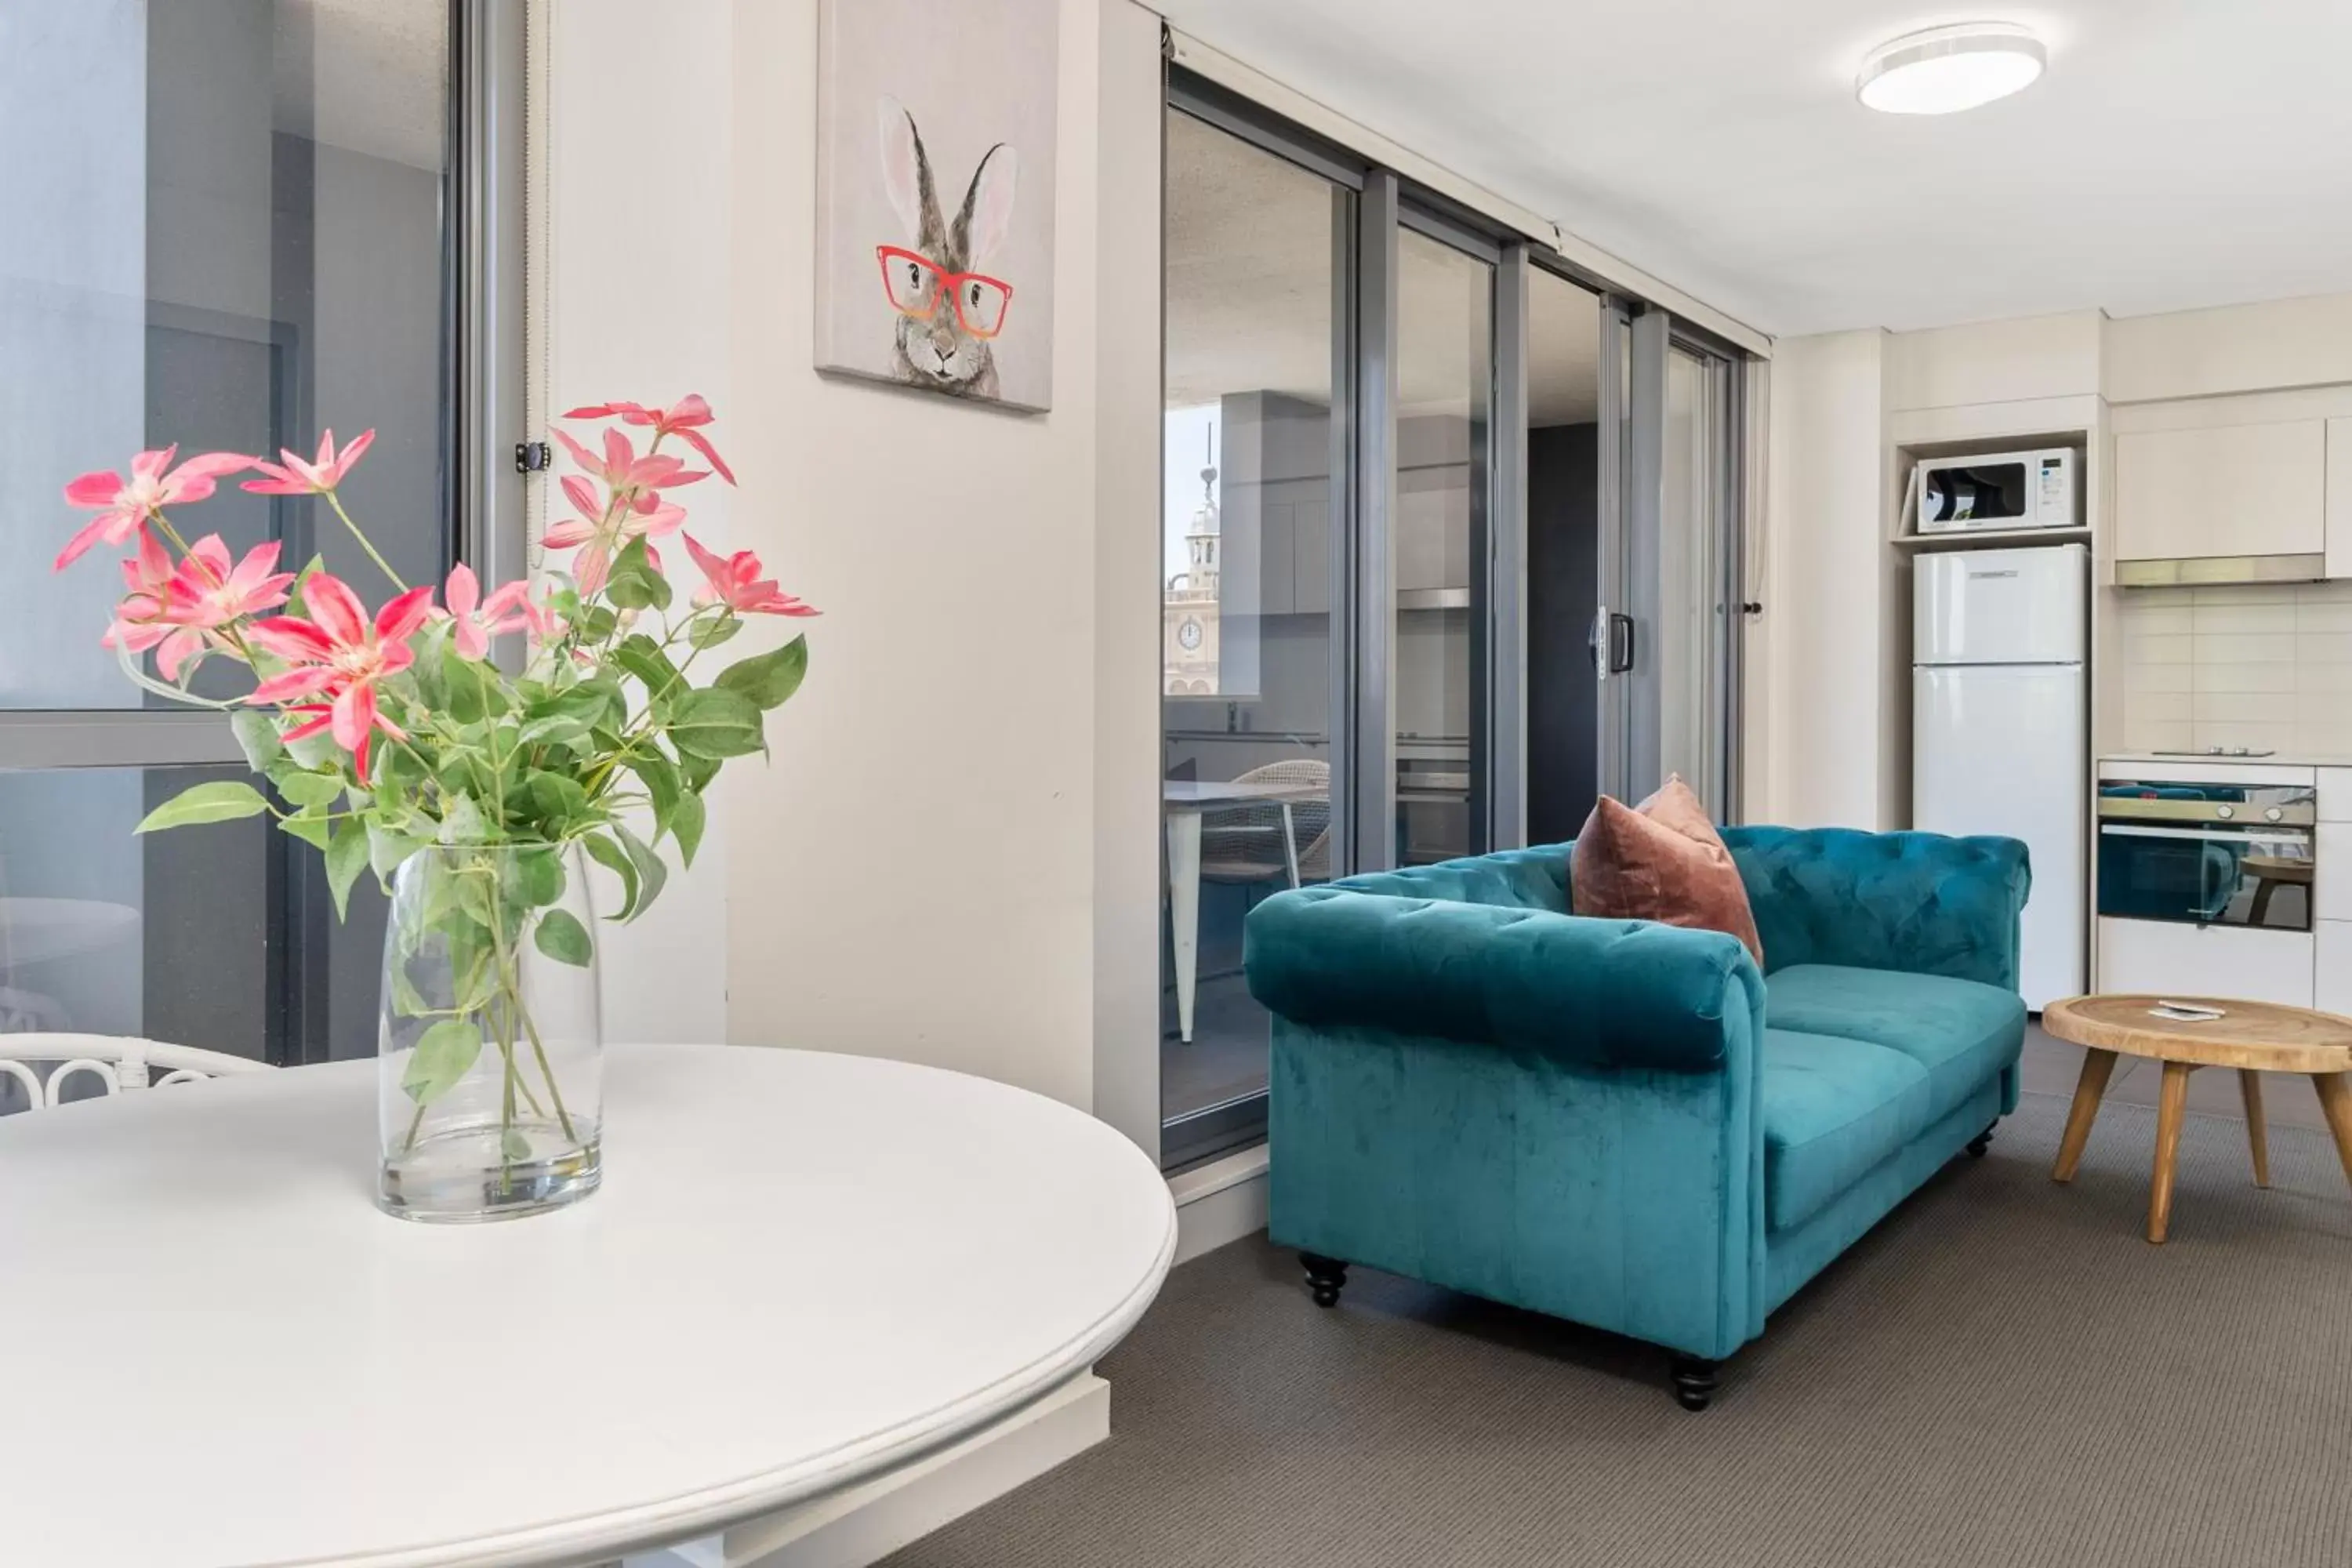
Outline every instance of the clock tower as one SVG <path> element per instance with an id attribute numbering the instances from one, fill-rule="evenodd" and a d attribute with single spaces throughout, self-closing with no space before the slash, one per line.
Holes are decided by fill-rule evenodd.
<path id="1" fill-rule="evenodd" d="M 1215 496 L 1216 468 L 1213 464 L 1201 469 L 1204 493 L 1186 534 L 1188 569 L 1171 577 L 1166 586 L 1163 608 L 1163 689 L 1166 695 L 1215 695 L 1218 690 L 1218 648 L 1220 518 Z"/>

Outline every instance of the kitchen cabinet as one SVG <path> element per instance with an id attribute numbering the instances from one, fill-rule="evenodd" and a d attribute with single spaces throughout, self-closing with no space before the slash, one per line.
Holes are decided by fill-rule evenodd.
<path id="1" fill-rule="evenodd" d="M 2320 821 L 2315 830 L 2314 858 L 2313 914 L 2317 921 L 2352 921 L 2352 823 Z"/>
<path id="2" fill-rule="evenodd" d="M 2316 954 L 2313 1005 L 2320 1011 L 2352 1016 L 2352 921 L 2322 920 L 2315 923 Z"/>
<path id="3" fill-rule="evenodd" d="M 2116 559 L 2132 560 L 2324 553 L 2330 531 L 2329 453 L 2331 446 L 2352 439 L 2328 427 L 2352 421 L 2309 419 L 2121 433 L 2116 437 L 2114 509 Z M 2352 548 L 2352 517 L 2345 518 L 2346 544 Z M 2338 482 L 2352 486 L 2352 472 Z M 2340 504 L 2352 508 L 2352 494 Z"/>
<path id="4" fill-rule="evenodd" d="M 2288 1005 L 2313 1006 L 2315 935 L 2309 932 L 2102 917 L 2098 922 L 2098 991 L 2146 994 L 2160 996 L 2201 995 L 2238 996 Z"/>
<path id="5" fill-rule="evenodd" d="M 2352 577 L 2352 417 L 2334 417 L 2326 421 L 2326 574 L 2330 578 Z"/>

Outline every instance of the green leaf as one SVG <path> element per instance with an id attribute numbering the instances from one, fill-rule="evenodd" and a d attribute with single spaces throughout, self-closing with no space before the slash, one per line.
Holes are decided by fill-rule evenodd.
<path id="1" fill-rule="evenodd" d="M 142 834 L 179 826 L 237 819 L 259 815 L 270 810 L 267 800 L 253 786 L 241 781 L 216 781 L 193 786 L 148 814 L 140 823 L 135 831 Z"/>
<path id="2" fill-rule="evenodd" d="M 285 750 L 274 721 L 265 712 L 247 707 L 233 713 L 230 721 L 232 731 L 252 771 L 266 773 L 271 764 L 284 755 Z"/>
<path id="3" fill-rule="evenodd" d="M 298 815 L 281 820 L 278 825 L 281 830 L 323 851 L 330 847 L 331 820 L 323 816 Z"/>
<path id="4" fill-rule="evenodd" d="M 441 678 L 446 692 L 448 716 L 461 725 L 478 721 L 488 710 L 489 673 L 482 664 L 464 658 L 453 642 L 444 642 L 438 653 Z"/>
<path id="5" fill-rule="evenodd" d="M 671 588 L 664 576 L 652 564 L 644 537 L 632 540 L 614 559 L 603 594 L 611 604 L 625 609 L 651 607 L 667 610 L 672 599 Z"/>
<path id="6" fill-rule="evenodd" d="M 366 827 L 368 862 L 380 880 L 388 882 L 399 867 L 412 855 L 430 842 L 372 822 Z"/>
<path id="7" fill-rule="evenodd" d="M 682 864 L 690 869 L 706 826 L 706 808 L 700 795 L 685 791 L 680 795 L 670 818 L 670 828 L 680 850 Z"/>
<path id="8" fill-rule="evenodd" d="M 349 892 L 362 869 L 368 867 L 372 858 L 370 832 L 352 818 L 337 822 L 325 851 L 325 867 L 339 921 L 346 917 Z"/>
<path id="9" fill-rule="evenodd" d="M 639 895 L 630 919 L 635 918 L 651 906 L 666 884 L 667 868 L 657 853 L 625 826 L 616 823 L 611 830 L 619 839 L 638 873 Z"/>
<path id="10" fill-rule="evenodd" d="M 524 784 L 524 792 L 539 817 L 549 826 L 549 837 L 556 837 L 562 828 L 586 812 L 589 806 L 584 787 L 566 774 L 546 771 L 532 772 Z"/>
<path id="11" fill-rule="evenodd" d="M 520 850 L 516 856 L 516 889 L 519 895 L 533 907 L 553 904 L 562 897 L 566 882 L 560 852 L 552 847 Z"/>
<path id="12" fill-rule="evenodd" d="M 718 688 L 740 692 L 763 710 L 781 706 L 800 688 L 807 668 L 805 637 L 796 637 L 790 642 L 768 653 L 747 658 L 727 668 L 716 679 Z"/>
<path id="13" fill-rule="evenodd" d="M 688 635 L 692 646 L 698 649 L 706 649 L 720 645 L 735 637 L 743 627 L 743 620 L 732 615 L 724 614 L 714 616 L 698 617 L 690 625 Z"/>
<path id="14" fill-rule="evenodd" d="M 581 840 L 590 856 L 619 877 L 624 884 L 624 900 L 622 909 L 609 919 L 625 921 L 635 912 L 638 899 L 639 880 L 636 866 L 629 855 L 609 837 L 603 834 L 591 834 Z"/>
<path id="15" fill-rule="evenodd" d="M 490 838 L 491 833 L 480 807 L 469 794 L 458 793 L 446 797 L 443 805 L 437 841 L 446 845 L 463 845 L 481 843 Z"/>
<path id="16" fill-rule="evenodd" d="M 677 700 L 667 731 L 672 742 L 680 752 L 716 760 L 760 751 L 764 745 L 759 710 L 749 697 L 720 686 L 686 692 Z"/>
<path id="17" fill-rule="evenodd" d="M 520 1163 L 527 1161 L 531 1153 L 529 1137 L 518 1127 L 509 1126 L 501 1134 L 501 1156 L 507 1163 Z"/>
<path id="18" fill-rule="evenodd" d="M 464 1020 L 447 1019 L 425 1030 L 404 1069 L 401 1086 L 420 1107 L 430 1104 L 449 1090 L 469 1072 L 479 1056 L 482 1043 L 478 1026 Z"/>
<path id="19" fill-rule="evenodd" d="M 666 755 L 656 752 L 629 754 L 625 764 L 646 785 L 654 810 L 656 840 L 667 828 L 683 788 L 677 769 Z"/>
<path id="20" fill-rule="evenodd" d="M 407 963 L 404 962 L 391 964 L 393 997 L 395 1014 L 405 1016 L 419 1016 L 436 1011 L 432 1005 L 418 990 L 407 972 Z"/>
<path id="21" fill-rule="evenodd" d="M 682 784 L 685 788 L 698 793 L 706 789 L 719 771 L 721 764 L 719 760 L 700 757 L 682 751 L 677 760 Z"/>
<path id="22" fill-rule="evenodd" d="M 657 694 L 677 681 L 679 674 L 675 665 L 652 638 L 640 632 L 624 639 L 614 650 L 614 662 L 642 683 L 649 694 Z"/>
<path id="23" fill-rule="evenodd" d="M 343 792 L 346 783 L 341 774 L 292 770 L 285 770 L 274 781 L 280 793 L 297 806 L 330 806 Z"/>
<path id="24" fill-rule="evenodd" d="M 559 909 L 550 910 L 541 917 L 534 935 L 534 943 L 541 952 L 559 962 L 576 966 L 585 966 L 590 961 L 592 943 L 588 932 L 577 919 L 568 911 Z"/>

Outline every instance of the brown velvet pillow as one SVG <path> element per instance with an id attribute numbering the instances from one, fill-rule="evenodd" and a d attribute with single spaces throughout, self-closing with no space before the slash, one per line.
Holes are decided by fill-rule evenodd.
<path id="1" fill-rule="evenodd" d="M 1718 931 L 1739 938 L 1761 968 L 1763 954 L 1748 899 L 1734 861 L 1696 796 L 1676 774 L 1636 810 L 1605 795 L 1600 799 L 1574 843 L 1571 858 L 1572 909 L 1580 916 L 1646 920 L 1687 928 Z"/>

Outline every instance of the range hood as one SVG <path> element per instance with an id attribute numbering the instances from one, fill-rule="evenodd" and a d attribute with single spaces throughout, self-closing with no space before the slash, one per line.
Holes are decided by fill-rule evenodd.
<path id="1" fill-rule="evenodd" d="M 2123 587 L 2282 584 L 2322 581 L 2326 576 L 2326 557 L 2322 552 L 2214 557 L 2121 560 L 2115 563 L 2116 584 Z"/>

